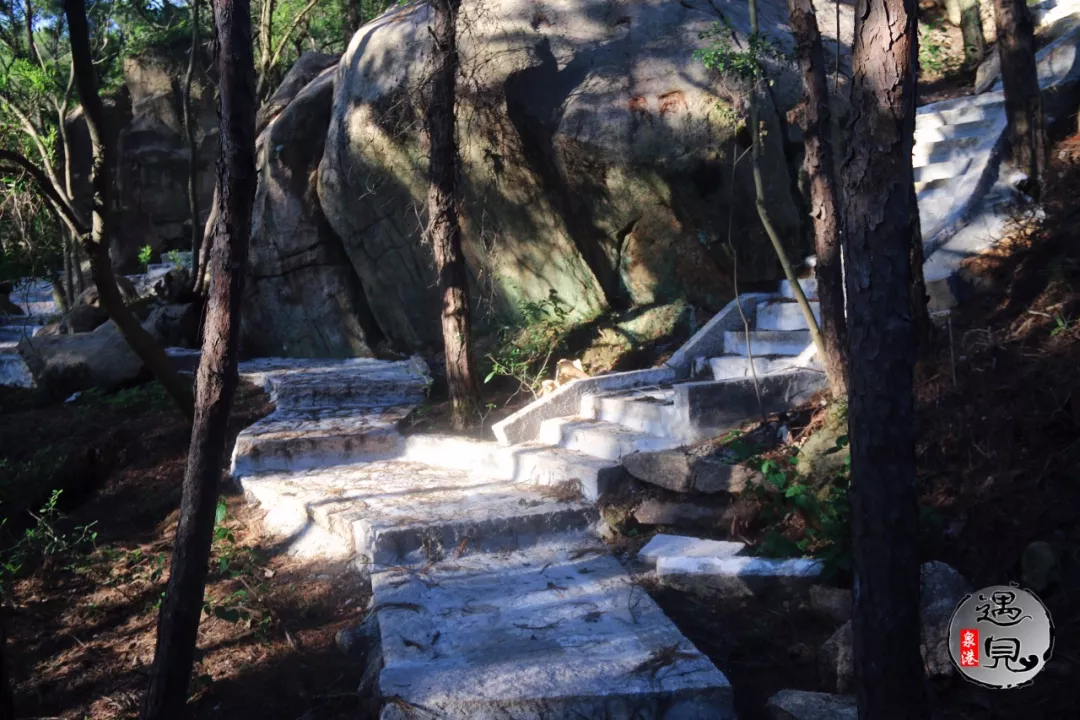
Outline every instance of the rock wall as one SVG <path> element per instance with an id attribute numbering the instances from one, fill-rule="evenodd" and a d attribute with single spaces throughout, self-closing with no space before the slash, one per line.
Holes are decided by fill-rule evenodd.
<path id="1" fill-rule="evenodd" d="M 616 3 L 605 0 L 488 0 L 463 3 L 459 43 L 462 63 L 458 115 L 464 198 L 465 251 L 473 278 L 477 322 L 513 315 L 519 302 L 546 298 L 553 288 L 580 319 L 606 308 L 663 302 L 679 296 L 713 310 L 731 296 L 731 259 L 725 248 L 730 219 L 743 282 L 774 278 L 775 264 L 756 217 L 747 162 L 731 182 L 731 156 L 745 138 L 729 118 L 745 109 L 745 95 L 738 87 L 710 74 L 692 52 L 706 42 L 698 37 L 721 18 L 709 3 L 655 1 Z M 422 240 L 427 185 L 422 90 L 430 57 L 429 8 L 425 2 L 394 9 L 359 30 L 337 68 L 331 118 L 317 186 L 323 212 L 342 242 L 380 329 L 399 347 L 422 351 L 439 346 L 439 318 L 430 251 Z M 792 169 L 780 142 L 769 142 L 764 153 L 770 206 L 780 230 L 793 247 L 803 243 Z M 763 113 L 770 138 L 783 138 L 783 113 L 799 99 L 791 77 L 781 72 Z M 784 3 L 768 2 L 761 9 L 761 25 L 781 32 L 787 17 Z M 738 31 L 748 28 L 745 7 L 723 7 L 724 19 Z"/>
<path id="2" fill-rule="evenodd" d="M 244 353 L 255 356 L 345 357 L 372 355 L 368 345 L 369 331 L 377 335 L 361 287 L 340 240 L 323 217 L 316 195 L 315 183 L 331 113 L 334 68 L 327 69 L 305 86 L 300 83 L 319 71 L 319 57 L 301 59 L 275 96 L 283 110 L 275 116 L 263 118 L 265 127 L 257 141 L 258 184 L 255 196 L 249 266 L 242 317 Z M 337 60 L 323 56 L 322 68 Z"/>

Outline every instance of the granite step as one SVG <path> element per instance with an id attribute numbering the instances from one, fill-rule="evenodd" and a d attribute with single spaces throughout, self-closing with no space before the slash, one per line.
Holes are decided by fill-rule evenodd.
<path id="1" fill-rule="evenodd" d="M 962 156 L 953 158 L 944 162 L 929 164 L 914 168 L 913 177 L 915 183 L 927 183 L 939 180 L 948 180 L 962 175 L 971 167 L 973 160 L 971 156 Z"/>
<path id="2" fill-rule="evenodd" d="M 577 416 L 547 419 L 541 424 L 538 441 L 545 444 L 573 450 L 608 460 L 618 460 L 633 452 L 668 449 L 682 445 L 686 442 L 677 438 L 655 436 L 614 423 Z"/>
<path id="3" fill-rule="evenodd" d="M 723 380 L 733 378 L 746 378 L 755 376 L 762 377 L 794 369 L 805 365 L 809 367 L 817 367 L 818 363 L 813 360 L 803 364 L 799 357 L 785 356 L 753 356 L 752 361 L 753 365 L 751 370 L 751 358 L 740 355 L 729 355 L 709 359 L 708 363 L 714 380 Z"/>
<path id="4" fill-rule="evenodd" d="M 245 429 L 238 436 L 233 450 L 231 472 L 235 476 L 250 475 L 258 472 L 299 470 L 352 464 L 367 460 L 388 457 L 400 448 L 403 440 L 397 430 L 398 425 L 416 405 L 405 405 L 382 408 L 356 408 L 289 410 L 278 410 Z"/>
<path id="5" fill-rule="evenodd" d="M 749 354 L 747 348 L 747 333 L 743 331 L 725 331 L 724 338 L 724 354 L 743 356 L 798 356 L 813 342 L 809 330 L 795 331 L 780 331 L 758 330 L 749 332 Z"/>
<path id="6" fill-rule="evenodd" d="M 757 330 L 787 331 L 794 330 L 805 330 L 809 328 L 800 306 L 797 302 L 786 300 L 778 300 L 765 302 L 758 305 L 755 325 Z M 816 321 L 820 324 L 821 320 L 819 303 L 811 300 L 810 307 Z"/>
<path id="7" fill-rule="evenodd" d="M 678 433 L 677 421 L 678 417 L 674 402 L 674 389 L 649 388 L 587 396 L 582 399 L 580 416 L 587 418 L 617 424 L 635 431 L 660 437 L 670 437 Z"/>
<path id="8" fill-rule="evenodd" d="M 798 282 L 808 300 L 817 300 L 817 281 L 815 277 L 800 278 Z M 793 287 L 789 281 L 785 279 L 779 282 L 779 293 L 782 298 L 791 299 L 795 299 L 795 295 Z"/>
<path id="9" fill-rule="evenodd" d="M 596 520 L 593 506 L 579 500 L 568 500 L 544 488 L 491 479 L 480 474 L 398 460 L 383 460 L 360 464 L 282 473 L 260 473 L 239 478 L 246 497 L 266 509 L 264 528 L 290 546 L 314 528 L 337 541 L 336 552 L 377 567 L 405 563 L 425 564 L 442 556 L 453 556 L 465 547 L 489 551 L 510 551 L 529 546 L 547 533 L 586 529 Z"/>
<path id="10" fill-rule="evenodd" d="M 382 709 L 381 720 L 410 718 L 422 710 L 425 716 L 457 720 L 477 718 L 650 718 L 734 720 L 732 685 L 707 657 L 694 647 L 598 541 L 580 532 L 553 536 L 510 554 L 465 552 L 422 568 L 392 568 L 372 574 L 372 587 L 382 644 L 383 666 L 379 683 L 382 696 L 396 698 Z"/>

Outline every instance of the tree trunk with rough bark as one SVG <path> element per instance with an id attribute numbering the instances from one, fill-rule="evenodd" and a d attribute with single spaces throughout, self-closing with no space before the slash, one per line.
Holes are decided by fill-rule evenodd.
<path id="1" fill-rule="evenodd" d="M 789 0 L 792 29 L 807 105 L 804 131 L 805 167 L 809 178 L 816 257 L 815 274 L 817 279 L 822 338 L 825 350 L 823 359 L 833 399 L 847 401 L 847 341 L 841 256 L 839 198 L 831 133 L 831 121 L 822 42 L 812 0 Z"/>
<path id="2" fill-rule="evenodd" d="M 217 183 L 221 189 L 210 266 L 211 277 L 201 359 L 197 380 L 197 401 L 172 564 L 165 600 L 160 615 L 156 649 L 150 684 L 141 717 L 145 720 L 177 717 L 184 711 L 192 671 L 210 553 L 219 483 L 226 454 L 228 417 L 238 380 L 237 360 L 240 334 L 242 290 L 247 259 L 255 184 L 255 131 L 256 97 L 249 0 L 212 0 L 218 40 L 220 147 Z"/>
<path id="3" fill-rule="evenodd" d="M 362 24 L 362 5 L 361 0 L 347 0 L 347 23 L 351 34 L 355 34 Z M 347 37 L 346 45 L 349 39 Z"/>
<path id="4" fill-rule="evenodd" d="M 194 72 L 199 45 L 199 20 L 200 0 L 191 0 L 191 36 L 189 61 L 184 81 L 183 100 L 183 118 L 188 146 L 189 160 L 187 190 L 191 226 L 192 272 L 190 280 L 191 286 L 194 287 L 200 270 L 199 261 L 199 253 L 203 235 L 203 228 L 199 222 L 199 214 L 197 188 L 198 172 L 198 149 L 193 121 L 192 104 L 191 96 Z"/>
<path id="5" fill-rule="evenodd" d="M 93 190 L 93 206 L 92 225 L 89 235 L 83 234 L 83 243 L 90 261 L 91 274 L 98 291 L 101 305 L 106 310 L 128 344 L 162 385 L 181 411 L 189 418 L 193 417 L 193 398 L 189 387 L 172 368 L 164 350 L 126 305 L 117 285 L 109 252 L 109 243 L 112 236 L 112 184 L 110 172 L 114 166 L 113 149 L 104 131 L 104 110 L 98 91 L 97 74 L 90 49 L 89 32 L 84 0 L 64 0 L 64 9 L 68 23 L 76 87 L 83 107 L 92 149 L 91 179 Z"/>
<path id="6" fill-rule="evenodd" d="M 456 46 L 456 26 L 460 0 L 431 0 L 433 11 L 433 39 L 434 45 L 431 82 L 426 117 L 430 148 L 428 206 L 429 225 L 428 233 L 433 248 L 442 301 L 441 319 L 446 359 L 446 373 L 452 407 L 452 425 L 462 430 L 479 408 L 479 393 L 472 347 L 470 308 L 466 267 L 462 248 L 461 231 L 458 213 L 460 203 L 458 156 L 455 116 L 456 84 L 458 57 Z"/>
<path id="7" fill-rule="evenodd" d="M 1006 113 L 1011 143 L 1012 161 L 1018 169 L 1028 176 L 1028 193 L 1037 199 L 1042 183 L 1047 161 L 1047 151 L 1041 98 L 1035 54 L 1034 31 L 1033 21 L 1024 0 L 995 0 L 995 17 Z"/>
<path id="8" fill-rule="evenodd" d="M 859 717 L 876 720 L 924 720 L 928 717 L 920 649 L 918 528 L 913 387 L 916 341 L 912 312 L 912 236 L 917 208 L 914 202 L 912 156 L 915 109 L 915 60 L 917 56 L 917 5 L 915 0 L 862 0 L 856 15 L 851 88 L 852 118 L 848 156 L 842 171 L 849 345 L 849 431 L 851 454 L 851 492 L 855 579 L 854 656 Z"/>

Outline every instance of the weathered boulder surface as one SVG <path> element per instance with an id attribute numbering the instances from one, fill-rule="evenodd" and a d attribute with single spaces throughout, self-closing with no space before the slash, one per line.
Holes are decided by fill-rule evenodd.
<path id="1" fill-rule="evenodd" d="M 614 5 L 606 0 L 560 0 L 539 5 L 525 0 L 495 0 L 474 16 L 459 41 L 464 79 L 459 86 L 458 119 L 462 161 L 464 247 L 480 309 L 513 314 L 521 300 L 543 300 L 553 288 L 578 317 L 587 317 L 608 305 L 657 303 L 682 295 L 696 305 L 716 310 L 731 295 L 730 262 L 724 252 L 730 211 L 742 280 L 770 279 L 776 264 L 755 214 L 748 164 L 742 162 L 732 188 L 731 155 L 742 138 L 731 116 L 745 113 L 746 92 L 737 83 L 713 76 L 692 53 L 708 42 L 698 37 L 721 18 L 707 2 L 654 0 Z M 397 344 L 417 349 L 439 345 L 439 311 L 430 250 L 421 239 L 426 220 L 427 166 L 421 89 L 430 58 L 429 5 L 417 3 L 394 9 L 358 30 L 337 68 L 332 115 L 317 187 L 325 216 L 339 236 L 363 286 L 377 324 Z M 767 134 L 764 162 L 772 215 L 786 241 L 800 244 L 800 221 L 791 168 L 783 152 L 781 117 L 798 99 L 798 83 L 779 70 L 777 83 L 762 98 Z M 782 33 L 787 21 L 787 5 L 771 0 L 760 4 L 761 26 Z M 749 28 L 745 6 L 724 6 L 724 19 L 744 39 Z"/>
<path id="2" fill-rule="evenodd" d="M 87 286 L 76 298 L 74 307 L 88 306 L 89 307 L 100 307 L 100 296 L 95 283 L 90 282 Z M 129 302 L 136 299 L 138 295 L 137 289 L 132 281 L 126 277 L 118 275 L 115 278 L 117 286 L 124 301 Z"/>
<path id="3" fill-rule="evenodd" d="M 118 388 L 136 379 L 142 372 L 143 364 L 127 344 L 116 325 L 110 321 L 91 332 L 62 335 L 45 335 L 23 340 L 18 346 L 18 351 L 34 379 L 36 386 L 57 397 L 64 396 L 93 387 L 109 390 Z"/>
<path id="4" fill-rule="evenodd" d="M 254 204 L 248 275 L 242 316 L 244 354 L 259 356 L 339 357 L 370 356 L 365 323 L 370 327 L 370 315 L 360 283 L 340 240 L 322 214 L 316 195 L 317 172 L 330 119 L 335 70 L 327 69 L 294 96 L 285 109 L 269 121 L 257 142 L 259 176 Z M 291 70 L 285 82 L 295 77 Z"/>
<path id="5" fill-rule="evenodd" d="M 770 720 L 857 720 L 858 716 L 856 699 L 852 696 L 839 695 L 795 690 L 784 690 L 771 697 L 767 704 Z"/>
<path id="6" fill-rule="evenodd" d="M 338 62 L 339 56 L 315 52 L 304 52 L 288 71 L 275 91 L 267 101 L 258 109 L 256 117 L 256 134 L 261 134 L 272 120 L 280 114 L 307 85 L 324 71 Z"/>
<path id="7" fill-rule="evenodd" d="M 920 620 L 921 624 L 921 652 L 927 677 L 950 677 L 955 670 L 948 651 L 949 625 L 954 610 L 959 602 L 972 589 L 964 577 L 952 567 L 940 561 L 932 561 L 922 565 L 920 570 L 921 586 Z M 818 658 L 820 674 L 825 685 L 839 693 L 851 692 L 854 678 L 853 627 L 849 620 L 822 646 Z"/>

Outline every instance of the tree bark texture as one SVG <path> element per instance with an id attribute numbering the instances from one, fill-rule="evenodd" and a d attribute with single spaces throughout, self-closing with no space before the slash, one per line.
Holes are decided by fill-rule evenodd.
<path id="1" fill-rule="evenodd" d="M 199 261 L 199 253 L 203 235 L 203 228 L 199 222 L 199 214 L 197 188 L 198 174 L 198 148 L 193 120 L 191 96 L 194 72 L 199 45 L 199 13 L 201 0 L 190 0 L 191 14 L 191 36 L 189 61 L 184 80 L 183 101 L 183 118 L 188 146 L 189 159 L 187 189 L 191 227 L 192 269 L 190 283 L 193 288 L 200 270 Z"/>
<path id="2" fill-rule="evenodd" d="M 914 202 L 912 156 L 915 115 L 915 66 L 917 55 L 917 5 L 915 0 L 859 0 L 856 11 L 851 90 L 852 117 L 848 155 L 842 171 L 849 345 L 849 430 L 851 453 L 851 497 L 855 572 L 854 651 L 859 718 L 877 720 L 925 720 L 927 714 L 922 661 L 920 654 L 919 583 L 913 383 L 916 341 L 912 312 L 912 236 L 917 208 Z"/>
<path id="3" fill-rule="evenodd" d="M 434 53 L 426 118 L 430 146 L 429 187 L 427 202 L 429 222 L 428 233 L 433 249 L 442 300 L 441 320 L 446 358 L 446 373 L 452 407 L 452 421 L 455 428 L 462 429 L 479 406 L 479 392 L 473 356 L 467 270 L 462 249 L 461 228 L 458 214 L 460 201 L 458 157 L 455 115 L 455 100 L 458 59 L 456 44 L 456 26 L 460 0 L 431 0 L 433 11 L 433 30 Z"/>
<path id="4" fill-rule="evenodd" d="M 815 241 L 816 273 L 824 353 L 823 361 L 834 400 L 847 399 L 847 341 L 841 256 L 839 196 L 831 136 L 831 122 L 824 53 L 812 0 L 788 0 L 797 57 L 807 104 L 804 132 L 805 167 L 810 183 L 810 195 Z"/>
<path id="5" fill-rule="evenodd" d="M 172 718 L 184 709 L 191 677 L 211 545 L 218 489 L 226 452 L 228 417 L 238 380 L 237 361 L 240 334 L 242 289 L 246 268 L 255 185 L 255 129 L 256 97 L 249 0 L 214 0 L 213 5 L 218 40 L 220 146 L 217 181 L 220 191 L 209 267 L 211 274 L 201 362 L 198 370 L 196 407 L 170 577 L 160 617 L 154 664 L 142 715 L 144 719 Z"/>
<path id="6" fill-rule="evenodd" d="M 115 165 L 112 145 L 106 141 L 103 104 L 98 93 L 97 73 L 90 50 L 89 31 L 84 0 L 64 0 L 64 8 L 68 23 L 76 87 L 83 107 L 92 149 L 91 179 L 93 191 L 93 211 L 89 237 L 84 232 L 82 241 L 90 261 L 92 278 L 98 290 L 100 301 L 130 347 L 159 381 L 182 412 L 190 419 L 193 414 L 193 398 L 189 387 L 172 368 L 164 350 L 126 305 L 117 285 L 109 252 L 109 245 L 112 234 L 112 181 L 110 171 Z"/>
<path id="7" fill-rule="evenodd" d="M 1005 101 L 1005 108 L 1011 142 L 1012 159 L 1017 168 L 1028 176 L 1031 194 L 1036 197 L 1043 180 L 1047 159 L 1046 137 L 1044 129 L 1041 96 L 1036 65 L 1033 22 L 1024 0 L 994 0 L 999 54 Z"/>

